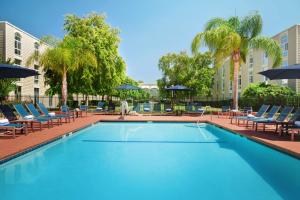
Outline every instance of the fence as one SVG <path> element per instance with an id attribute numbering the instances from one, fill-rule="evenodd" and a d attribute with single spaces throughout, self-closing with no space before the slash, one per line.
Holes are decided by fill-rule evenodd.
<path id="1" fill-rule="evenodd" d="M 283 106 L 287 105 L 295 107 L 300 107 L 300 96 L 280 96 L 276 97 L 272 97 L 250 98 L 239 98 L 239 107 L 252 106 L 255 111 L 263 104 L 274 105 L 279 105 Z M 33 96 L 26 95 L 22 96 L 9 96 L 4 98 L 0 98 L 2 104 L 27 103 L 35 103 L 40 102 L 44 104 L 48 108 L 53 109 L 58 108 L 61 104 L 61 99 L 57 96 Z M 232 105 L 232 99 L 221 99 L 211 97 L 207 98 L 198 97 L 200 98 L 194 98 L 192 101 L 193 102 L 203 106 L 220 107 L 224 105 Z M 70 107 L 74 108 L 81 104 L 86 104 L 86 98 L 83 96 L 73 96 L 73 99 L 69 99 L 67 103 Z M 88 97 L 88 105 L 96 107 L 99 101 L 102 101 L 103 97 Z M 185 105 L 191 101 L 190 99 L 186 99 L 184 100 L 176 101 L 176 105 L 181 106 Z M 141 103 L 148 102 L 149 100 L 131 100 L 128 102 Z M 119 106 L 120 99 L 116 97 L 110 99 L 115 102 L 116 106 Z M 166 99 L 162 100 L 153 101 L 159 103 L 170 103 L 170 99 Z M 104 101 L 108 101 L 108 97 L 104 97 Z"/>

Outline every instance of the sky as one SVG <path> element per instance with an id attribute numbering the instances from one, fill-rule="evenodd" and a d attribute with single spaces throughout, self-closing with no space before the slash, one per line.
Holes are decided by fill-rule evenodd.
<path id="1" fill-rule="evenodd" d="M 120 53 L 127 65 L 127 74 L 136 80 L 141 80 L 147 83 L 154 83 L 161 77 L 161 73 L 158 68 L 158 62 L 160 57 L 168 53 L 178 53 L 182 51 L 186 51 L 190 53 L 190 46 L 194 36 L 199 32 L 203 31 L 203 27 L 208 20 L 215 17 L 221 17 L 225 18 L 236 15 L 242 17 L 254 11 L 259 11 L 263 19 L 263 35 L 272 36 L 283 30 L 296 24 L 300 24 L 300 0 L 180 0 L 74 0 L 0 0 L 0 21 L 7 21 L 39 38 L 46 35 L 52 35 L 61 38 L 65 35 L 63 28 L 64 18 L 66 14 L 75 14 L 79 16 L 83 16 L 90 12 L 105 13 L 107 17 L 107 22 L 112 26 L 120 29 L 121 44 L 120 45 Z"/>

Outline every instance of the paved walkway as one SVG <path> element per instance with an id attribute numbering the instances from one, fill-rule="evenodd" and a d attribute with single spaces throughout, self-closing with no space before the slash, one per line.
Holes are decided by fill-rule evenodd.
<path id="1" fill-rule="evenodd" d="M 289 141 L 290 138 L 285 136 L 280 137 L 272 132 L 275 129 L 271 129 L 266 133 L 256 133 L 250 129 L 243 126 L 239 126 L 231 124 L 229 119 L 225 117 L 219 118 L 216 116 L 211 116 L 209 115 L 201 117 L 191 116 L 126 116 L 125 120 L 121 120 L 119 115 L 95 115 L 89 114 L 81 118 L 77 118 L 75 122 L 67 123 L 62 124 L 64 125 L 54 127 L 49 129 L 45 128 L 41 131 L 36 131 L 27 135 L 18 135 L 14 140 L 10 136 L 0 135 L 0 160 L 2 160 L 43 143 L 48 142 L 65 134 L 82 128 L 96 122 L 100 121 L 170 121 L 193 122 L 200 120 L 203 122 L 209 122 L 213 124 L 217 125 L 230 130 L 239 134 L 244 135 L 254 140 L 259 141 L 265 144 L 281 150 L 291 154 L 300 158 L 300 139 L 296 137 L 296 141 Z"/>

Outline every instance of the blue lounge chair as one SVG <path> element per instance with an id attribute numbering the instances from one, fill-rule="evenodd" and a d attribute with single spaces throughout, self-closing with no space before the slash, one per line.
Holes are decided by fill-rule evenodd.
<path id="1" fill-rule="evenodd" d="M 222 110 L 218 112 L 218 118 L 221 116 L 219 115 L 224 116 L 225 114 L 229 114 L 230 110 L 230 106 L 222 106 L 221 109 Z"/>
<path id="2" fill-rule="evenodd" d="M 134 104 L 133 111 L 134 111 L 138 113 L 140 112 L 140 104 L 138 102 L 135 106 Z"/>
<path id="3" fill-rule="evenodd" d="M 95 110 L 95 112 L 101 112 L 105 111 L 104 106 L 105 106 L 105 102 L 100 102 L 102 101 L 98 102 L 97 106 Z"/>
<path id="4" fill-rule="evenodd" d="M 144 112 L 150 112 L 151 110 L 150 104 L 149 103 L 145 103 L 144 102 L 143 107 Z"/>
<path id="5" fill-rule="evenodd" d="M 43 119 L 50 120 L 52 121 L 52 125 L 53 124 L 53 120 L 57 120 L 56 121 L 59 126 L 61 123 L 61 117 L 55 116 L 43 115 L 43 117 L 31 102 L 30 104 L 26 104 L 27 109 L 28 109 L 35 118 L 39 118 Z"/>
<path id="6" fill-rule="evenodd" d="M 21 129 L 26 126 L 26 133 L 27 135 L 27 130 L 30 124 L 30 126 L 33 133 L 34 129 L 33 128 L 32 124 L 33 125 L 31 120 L 19 120 L 15 114 L 12 108 L 8 105 L 0 105 L 0 110 L 6 119 L 8 119 L 10 123 L 14 127 L 16 127 L 16 130 Z M 15 125 L 18 124 L 22 125 L 23 126 Z"/>
<path id="7" fill-rule="evenodd" d="M 286 133 L 288 133 L 288 130 L 291 129 L 300 128 L 300 126 L 295 123 L 296 122 L 300 121 L 300 108 L 297 108 L 293 115 L 292 116 L 288 121 L 279 122 L 278 121 L 276 125 L 279 126 L 281 126 L 279 131 L 279 135 L 281 135 L 285 132 Z"/>
<path id="8" fill-rule="evenodd" d="M 256 130 L 257 132 L 258 128 L 258 125 L 261 124 L 263 125 L 263 132 L 265 132 L 265 127 L 267 124 L 270 125 L 276 125 L 275 133 L 277 133 L 278 127 L 278 123 L 286 121 L 286 120 L 291 112 L 292 112 L 293 108 L 293 107 L 286 106 L 284 108 L 276 119 L 272 118 L 258 119 L 254 121 L 256 125 L 255 131 Z"/>
<path id="9" fill-rule="evenodd" d="M 275 116 L 278 112 L 281 106 L 272 106 L 272 107 L 266 115 L 266 117 L 256 117 L 248 119 L 248 121 L 251 121 L 252 123 L 252 127 L 254 130 L 254 127 L 257 121 L 268 119 L 269 120 L 273 120 Z"/>
<path id="10" fill-rule="evenodd" d="M 9 122 L 7 119 L 7 122 L 0 122 L 0 129 L 5 131 L 8 132 L 12 132 L 13 139 L 14 137 L 15 139 L 16 132 L 18 131 L 22 132 L 24 131 L 26 136 L 28 133 L 27 126 L 25 124 L 15 123 Z"/>
<path id="11" fill-rule="evenodd" d="M 172 105 L 170 104 L 165 104 L 164 107 L 165 112 L 169 113 L 173 112 Z"/>
<path id="12" fill-rule="evenodd" d="M 23 120 L 30 120 L 34 122 L 34 123 L 38 123 L 40 127 L 40 131 L 42 129 L 42 125 L 45 124 L 47 124 L 48 128 L 50 128 L 50 125 L 53 126 L 52 121 L 53 120 L 39 117 L 26 118 L 29 116 L 30 116 L 30 115 L 23 106 L 22 104 L 17 104 L 15 105 L 14 106 L 14 107 L 17 112 Z"/>
<path id="13" fill-rule="evenodd" d="M 37 105 L 41 112 L 46 116 L 50 116 L 49 112 L 45 105 L 44 104 L 39 102 L 38 104 L 37 102 Z M 55 114 L 55 116 L 61 118 L 61 119 L 65 119 L 66 122 L 70 121 L 71 116 L 66 114 Z"/>
<path id="14" fill-rule="evenodd" d="M 87 116 L 88 110 L 88 105 L 80 105 L 79 108 L 81 111 L 86 113 Z"/>
<path id="15" fill-rule="evenodd" d="M 195 112 L 193 104 L 189 103 L 185 106 L 185 109 L 188 114 L 189 113 L 194 113 Z"/>
<path id="16" fill-rule="evenodd" d="M 266 112 L 270 106 L 268 105 L 262 105 L 258 111 L 255 115 L 256 116 L 251 116 L 251 117 L 247 115 L 248 116 L 238 116 L 231 118 L 231 123 L 233 123 L 233 119 L 235 119 L 237 122 L 239 126 L 240 122 L 240 121 L 247 122 L 246 126 L 248 126 L 248 123 L 250 119 L 256 118 L 263 117 L 263 116 Z"/>
<path id="17" fill-rule="evenodd" d="M 156 103 L 155 105 L 154 103 L 153 110 L 155 112 L 160 113 L 161 111 L 161 104 L 160 103 Z"/>
<path id="18" fill-rule="evenodd" d="M 74 122 L 75 120 L 75 115 L 77 115 L 77 118 L 81 113 L 82 115 L 82 111 L 78 111 L 72 110 L 66 105 L 63 105 L 62 104 L 61 109 L 62 114 L 70 116 L 71 119 L 72 117 Z"/>
<path id="19" fill-rule="evenodd" d="M 195 113 L 200 114 L 200 116 L 203 116 L 205 112 L 205 110 L 201 105 L 197 105 L 195 108 Z"/>

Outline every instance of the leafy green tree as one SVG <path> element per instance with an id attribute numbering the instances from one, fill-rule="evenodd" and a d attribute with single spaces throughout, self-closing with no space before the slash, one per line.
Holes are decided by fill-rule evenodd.
<path id="1" fill-rule="evenodd" d="M 291 88 L 278 85 L 264 83 L 263 81 L 263 83 L 253 84 L 251 84 L 243 91 L 242 96 L 244 98 L 253 98 L 253 99 L 257 98 L 261 98 L 268 97 L 277 98 L 285 96 L 295 96 L 296 94 L 296 92 L 291 89 Z"/>
<path id="2" fill-rule="evenodd" d="M 260 83 L 256 84 L 251 84 L 243 91 L 242 96 L 239 102 L 245 106 L 251 106 L 255 109 L 258 109 L 262 104 L 277 105 L 290 105 L 289 99 L 290 100 L 295 100 L 297 96 L 296 92 L 291 89 L 291 88 L 278 85 L 263 83 Z"/>
<path id="3" fill-rule="evenodd" d="M 142 89 L 140 90 L 116 90 L 114 93 L 115 96 L 119 96 L 122 99 L 132 98 L 133 99 L 149 99 L 150 95 L 150 93 L 149 92 Z M 133 79 L 127 76 L 126 77 L 122 82 L 121 84 L 127 84 L 135 86 L 139 86 L 139 83 Z"/>
<path id="4" fill-rule="evenodd" d="M 37 60 L 38 60 L 41 65 L 47 70 L 48 69 L 52 71 L 52 75 L 59 75 L 62 81 L 61 85 L 62 103 L 66 106 L 68 90 L 67 89 L 67 74 L 70 72 L 89 66 L 96 68 L 97 64 L 96 59 L 94 55 L 92 50 L 84 43 L 84 41 L 79 38 L 76 38 L 66 35 L 63 40 L 59 42 L 54 46 L 45 50 L 42 54 L 34 54 L 28 59 L 27 63 L 30 64 Z"/>
<path id="5" fill-rule="evenodd" d="M 11 91 L 14 91 L 16 87 L 15 83 L 17 79 L 11 78 L 6 78 L 4 79 L 0 79 L 0 101 L 1 101 L 7 97 Z M 0 63 L 5 64 L 13 64 L 13 63 L 10 58 L 6 61 L 2 61 L 2 59 L 0 59 Z"/>
<path id="6" fill-rule="evenodd" d="M 238 17 L 232 17 L 228 19 L 218 18 L 213 18 L 206 24 L 204 32 L 201 32 L 196 35 L 192 43 L 191 47 L 193 54 L 197 53 L 201 43 L 207 46 L 212 53 L 215 60 L 215 66 L 218 67 L 224 63 L 226 59 L 230 58 L 231 67 L 233 75 L 233 100 L 234 108 L 238 109 L 238 72 L 241 63 L 245 63 L 249 49 L 260 49 L 266 52 L 273 60 L 273 66 L 279 66 L 282 60 L 281 49 L 277 42 L 269 38 L 261 36 L 259 35 L 262 31 L 262 17 L 256 12 L 241 19 Z"/>
<path id="7" fill-rule="evenodd" d="M 173 53 L 162 56 L 159 61 L 159 68 L 162 72 L 162 78 L 157 81 L 161 97 L 166 97 L 171 94 L 164 89 L 173 85 L 183 85 L 192 89 L 191 93 L 182 92 L 181 94 L 177 93 L 177 95 L 184 97 L 188 95 L 197 96 L 204 96 L 208 95 L 211 88 L 214 72 L 214 71 L 210 66 L 212 63 L 212 59 L 210 53 L 206 53 L 202 54 L 198 53 L 191 57 L 186 52 L 182 52 L 178 54 Z"/>
<path id="8" fill-rule="evenodd" d="M 126 77 L 125 71 L 126 67 L 125 63 L 120 55 L 118 51 L 120 40 L 119 34 L 119 30 L 114 28 L 107 24 L 105 20 L 105 16 L 93 13 L 83 17 L 79 17 L 75 15 L 66 15 L 64 27 L 68 35 L 77 38 L 81 38 L 84 42 L 86 44 L 92 48 L 95 54 L 98 68 L 96 69 L 91 69 L 86 68 L 82 69 L 81 73 L 84 80 L 80 83 L 85 87 L 77 87 L 84 93 L 90 93 L 102 95 L 112 95 L 114 91 L 114 88 L 121 84 Z"/>

